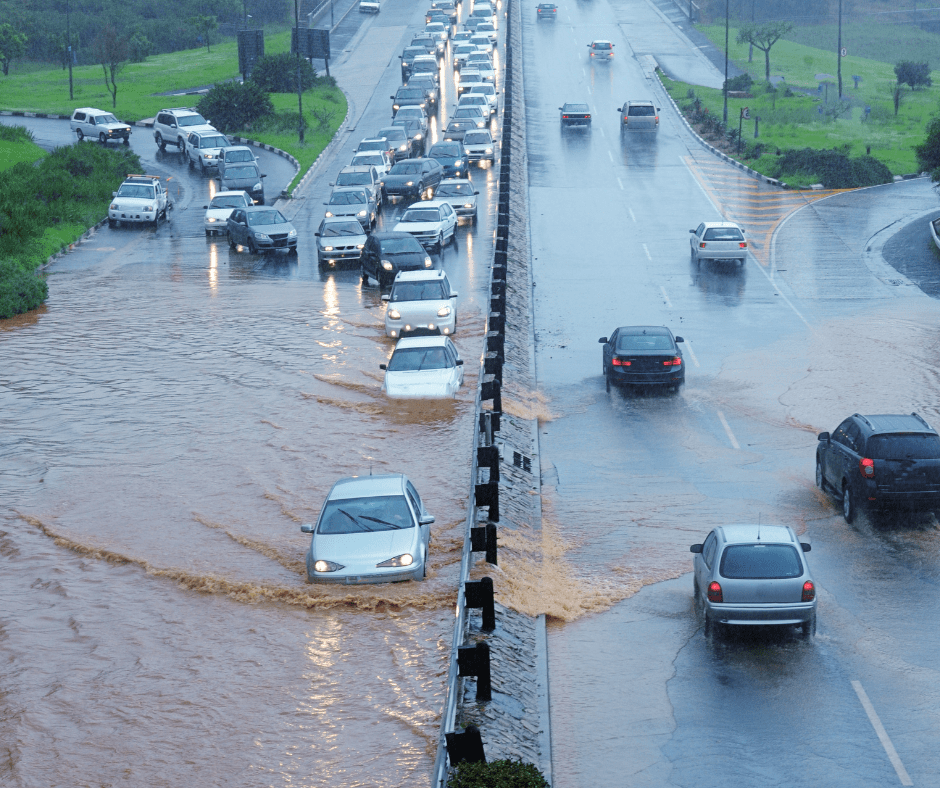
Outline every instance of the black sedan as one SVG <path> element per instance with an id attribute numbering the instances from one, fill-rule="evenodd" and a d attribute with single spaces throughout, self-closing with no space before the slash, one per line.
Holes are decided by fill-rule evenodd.
<path id="1" fill-rule="evenodd" d="M 442 137 L 446 141 L 454 140 L 462 142 L 467 131 L 478 129 L 478 122 L 473 119 L 466 118 L 451 120 L 448 124 Z"/>
<path id="2" fill-rule="evenodd" d="M 426 158 L 408 159 L 395 163 L 384 179 L 386 194 L 390 197 L 402 196 L 420 198 L 425 191 L 434 191 L 443 178 L 443 169 L 437 160 Z"/>
<path id="3" fill-rule="evenodd" d="M 589 107 L 585 104 L 570 103 L 566 103 L 559 108 L 561 115 L 561 124 L 563 129 L 573 126 L 586 126 L 590 128 L 591 124 L 591 116 Z"/>
<path id="4" fill-rule="evenodd" d="M 546 19 L 554 21 L 557 17 L 557 5 L 553 3 L 540 3 L 537 7 L 537 20 L 541 21 L 541 20 Z"/>
<path id="5" fill-rule="evenodd" d="M 598 340 L 603 346 L 603 372 L 608 392 L 611 385 L 666 386 L 676 392 L 685 379 L 685 364 L 678 344 L 684 341 L 682 337 L 674 336 L 668 328 L 660 326 L 624 326 L 616 329 L 610 337 L 603 337 Z"/>
<path id="6" fill-rule="evenodd" d="M 393 116 L 402 106 L 419 106 L 426 111 L 429 107 L 429 100 L 426 91 L 419 87 L 407 87 L 403 86 L 397 90 L 396 94 L 390 97 L 393 102 Z"/>
<path id="7" fill-rule="evenodd" d="M 388 287 L 399 271 L 409 271 L 429 269 L 433 268 L 432 259 L 414 236 L 406 232 L 375 232 L 367 239 L 361 254 L 361 273 L 363 284 L 367 283 L 370 276 L 377 281 L 382 288 Z"/>
<path id="8" fill-rule="evenodd" d="M 457 141 L 436 142 L 429 150 L 427 156 L 438 161 L 444 170 L 444 177 L 451 178 L 460 178 L 466 175 L 468 160 L 462 142 Z"/>
<path id="9" fill-rule="evenodd" d="M 234 209 L 227 220 L 227 235 L 230 247 L 244 246 L 252 253 L 263 251 L 283 251 L 297 254 L 297 231 L 277 208 L 258 206 Z"/>

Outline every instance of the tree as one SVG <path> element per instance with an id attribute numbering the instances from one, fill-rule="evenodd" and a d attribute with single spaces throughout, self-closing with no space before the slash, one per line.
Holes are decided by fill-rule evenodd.
<path id="1" fill-rule="evenodd" d="M 8 75 L 10 65 L 12 61 L 23 56 L 26 50 L 27 38 L 25 34 L 18 32 L 10 23 L 0 24 L 0 62 L 4 76 Z"/>
<path id="2" fill-rule="evenodd" d="M 106 86 L 112 96 L 113 108 L 116 108 L 116 99 L 117 89 L 116 78 L 127 63 L 130 57 L 130 50 L 128 37 L 122 34 L 113 26 L 109 24 L 102 29 L 94 43 L 94 54 L 97 62 L 102 65 Z"/>
<path id="3" fill-rule="evenodd" d="M 919 145 L 915 146 L 915 152 L 919 166 L 922 171 L 930 172 L 933 182 L 940 182 L 940 117 L 935 117 L 928 123 L 925 141 Z"/>
<path id="4" fill-rule="evenodd" d="M 792 23 L 784 21 L 773 21 L 762 23 L 745 23 L 739 30 L 737 36 L 737 44 L 746 43 L 751 44 L 764 52 L 765 56 L 765 80 L 770 82 L 770 60 L 769 53 L 772 47 L 776 42 L 793 28 Z"/>
<path id="5" fill-rule="evenodd" d="M 217 84 L 201 98 L 197 105 L 198 110 L 205 118 L 210 118 L 213 125 L 225 134 L 248 129 L 251 123 L 260 118 L 274 113 L 274 108 L 270 98 L 256 83 L 249 81 L 244 83 L 230 82 Z"/>
<path id="6" fill-rule="evenodd" d="M 144 62 L 149 55 L 153 53 L 153 43 L 138 29 L 131 37 L 128 42 L 130 60 L 136 63 Z"/>
<path id="7" fill-rule="evenodd" d="M 908 84 L 914 91 L 919 86 L 932 86 L 932 81 L 930 75 L 930 68 L 928 62 L 900 61 L 894 68 L 898 84 Z"/>
<path id="8" fill-rule="evenodd" d="M 213 16 L 207 16 L 199 15 L 188 18 L 187 23 L 194 28 L 203 40 L 207 48 L 207 52 L 210 52 L 210 33 L 218 28 L 218 24 L 217 19 Z"/>
<path id="9" fill-rule="evenodd" d="M 257 59 L 252 68 L 250 80 L 260 85 L 262 90 L 271 93 L 297 93 L 297 57 L 289 53 L 279 53 L 272 55 L 265 55 Z M 301 62 L 301 85 L 304 92 L 318 85 L 318 76 L 308 61 L 304 59 Z"/>

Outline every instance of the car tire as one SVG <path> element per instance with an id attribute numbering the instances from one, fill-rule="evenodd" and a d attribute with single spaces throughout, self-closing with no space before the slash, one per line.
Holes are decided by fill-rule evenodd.
<path id="1" fill-rule="evenodd" d="M 107 141 L 107 137 L 106 136 L 102 131 L 99 135 L 99 142 L 101 145 L 105 145 Z"/>
<path id="2" fill-rule="evenodd" d="M 693 247 L 690 250 L 690 254 L 691 262 L 696 265 L 700 264 L 699 263 L 699 260 Z"/>
<path id="3" fill-rule="evenodd" d="M 166 143 L 163 139 L 161 134 L 157 133 L 155 139 L 156 143 L 158 147 L 161 151 L 166 151 Z"/>
<path id="4" fill-rule="evenodd" d="M 78 142 L 82 142 L 84 138 L 84 135 L 81 129 L 77 129 L 76 131 L 77 137 Z"/>
<path id="5" fill-rule="evenodd" d="M 125 146 L 129 146 L 129 136 L 124 136 L 123 139 L 123 143 Z"/>
<path id="6" fill-rule="evenodd" d="M 817 487 L 821 490 L 826 490 L 826 484 L 822 467 L 822 464 L 817 456 L 816 464 L 815 477 L 815 482 Z"/>
<path id="7" fill-rule="evenodd" d="M 456 224 L 451 233 L 451 243 L 455 251 L 458 249 L 458 240 L 456 234 Z"/>
<path id="8" fill-rule="evenodd" d="M 816 632 L 816 627 L 817 623 L 816 618 L 816 614 L 814 611 L 808 621 L 804 622 L 801 626 L 801 635 L 804 640 L 808 640 L 812 639 Z"/>
<path id="9" fill-rule="evenodd" d="M 214 235 L 214 232 L 210 230 L 206 229 L 205 232 L 206 237 L 210 237 Z"/>
<path id="10" fill-rule="evenodd" d="M 444 244 L 444 240 L 443 231 L 440 231 L 437 240 L 435 244 L 437 250 L 439 254 L 443 254 Z"/>
<path id="11" fill-rule="evenodd" d="M 113 229 L 117 226 L 117 222 L 116 221 L 109 218 L 108 221 L 108 225 L 109 229 Z"/>
<path id="12" fill-rule="evenodd" d="M 228 244 L 231 249 L 235 249 L 237 245 L 235 243 L 231 233 L 227 231 Z"/>
<path id="13" fill-rule="evenodd" d="M 369 279 L 369 275 L 362 264 L 360 268 L 360 273 L 361 281 L 363 285 L 368 285 Z"/>
<path id="14" fill-rule="evenodd" d="M 177 137 L 177 146 L 181 154 L 184 154 L 186 149 L 185 140 L 181 137 Z"/>
<path id="15" fill-rule="evenodd" d="M 842 506 L 843 516 L 846 523 L 850 524 L 854 521 L 856 514 L 856 504 L 851 489 L 850 485 L 846 482 L 843 487 L 842 498 Z"/>
<path id="16" fill-rule="evenodd" d="M 195 165 L 193 159 L 187 156 L 188 166 L 190 170 L 194 170 L 195 169 Z"/>
<path id="17" fill-rule="evenodd" d="M 257 254 L 258 252 L 257 248 L 252 238 L 249 236 L 247 243 L 247 247 L 250 254 Z"/>

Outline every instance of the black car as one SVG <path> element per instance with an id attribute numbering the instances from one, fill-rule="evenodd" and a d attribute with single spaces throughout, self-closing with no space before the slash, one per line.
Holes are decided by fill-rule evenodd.
<path id="1" fill-rule="evenodd" d="M 853 415 L 842 422 L 832 434 L 825 432 L 819 434 L 816 452 L 816 485 L 841 497 L 844 520 L 851 523 L 860 508 L 882 509 L 892 506 L 915 509 L 940 509 L 940 435 L 917 413 L 906 415 Z"/>
<path id="2" fill-rule="evenodd" d="M 456 119 L 450 121 L 447 126 L 443 135 L 443 140 L 448 141 L 453 140 L 462 141 L 467 131 L 478 129 L 477 121 L 472 119 Z"/>
<path id="3" fill-rule="evenodd" d="M 218 177 L 220 191 L 245 191 L 256 205 L 264 205 L 265 199 L 262 179 L 267 176 L 260 173 L 257 164 L 240 162 L 227 165 Z"/>
<path id="4" fill-rule="evenodd" d="M 660 326 L 624 326 L 616 329 L 610 337 L 603 337 L 598 340 L 603 346 L 603 372 L 608 392 L 611 385 L 666 386 L 677 392 L 685 377 L 685 365 L 678 344 L 684 342 L 683 338 L 672 334 L 670 329 Z"/>
<path id="5" fill-rule="evenodd" d="M 436 74 L 424 73 L 415 73 L 410 77 L 405 86 L 409 88 L 418 88 L 425 92 L 429 106 L 425 109 L 428 114 L 437 112 L 439 105 L 439 87 Z"/>
<path id="6" fill-rule="evenodd" d="M 591 126 L 591 116 L 589 107 L 585 104 L 567 103 L 560 107 L 562 128 L 573 126 Z"/>
<path id="7" fill-rule="evenodd" d="M 421 125 L 417 120 L 409 118 L 395 118 L 392 122 L 392 126 L 399 126 L 404 129 L 412 145 L 413 155 L 406 158 L 417 158 L 423 156 L 425 149 L 425 137 L 423 129 Z M 401 157 L 396 157 L 396 159 L 401 159 Z"/>
<path id="8" fill-rule="evenodd" d="M 427 158 L 405 159 L 396 163 L 386 175 L 384 179 L 386 193 L 389 197 L 400 196 L 419 198 L 427 190 L 433 191 L 443 178 L 443 169 L 437 160 Z"/>
<path id="9" fill-rule="evenodd" d="M 419 106 L 427 111 L 429 103 L 428 96 L 424 89 L 419 87 L 401 87 L 396 92 L 396 94 L 390 97 L 393 102 L 393 116 L 397 113 L 400 108 L 404 106 Z"/>
<path id="10" fill-rule="evenodd" d="M 367 240 L 361 254 L 361 273 L 363 284 L 367 283 L 370 276 L 377 281 L 382 288 L 388 287 L 399 271 L 412 271 L 433 268 L 433 262 L 419 242 L 412 234 L 405 232 L 375 232 Z"/>
<path id="11" fill-rule="evenodd" d="M 427 157 L 437 160 L 443 168 L 444 177 L 465 177 L 468 166 L 467 155 L 461 141 L 446 141 L 436 143 L 427 152 Z"/>
<path id="12" fill-rule="evenodd" d="M 458 20 L 458 12 L 454 0 L 439 0 L 432 3 L 431 8 L 426 16 L 426 22 L 432 21 L 429 17 L 432 11 L 441 11 L 446 15 L 451 25 L 456 25 Z"/>
<path id="13" fill-rule="evenodd" d="M 554 21 L 557 17 L 557 6 L 553 3 L 540 3 L 537 7 L 537 20 L 548 19 Z"/>
<path id="14" fill-rule="evenodd" d="M 426 55 L 430 52 L 425 46 L 412 45 L 404 49 L 401 56 L 402 81 L 406 82 L 411 73 L 411 67 L 415 57 Z"/>
<path id="15" fill-rule="evenodd" d="M 227 236 L 230 247 L 244 246 L 252 253 L 262 251 L 284 251 L 297 254 L 297 231 L 276 207 L 253 206 L 245 208 L 238 208 L 232 211 L 227 220 Z"/>

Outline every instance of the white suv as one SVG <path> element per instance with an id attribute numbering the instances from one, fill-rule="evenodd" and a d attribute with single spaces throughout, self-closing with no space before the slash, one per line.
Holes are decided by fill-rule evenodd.
<path id="1" fill-rule="evenodd" d="M 131 134 L 130 126 L 117 120 L 112 113 L 93 108 L 76 108 L 70 121 L 70 129 L 76 133 L 79 143 L 85 138 L 96 140 L 103 144 L 113 140 L 122 140 L 125 145 L 129 144 L 129 138 Z"/>
<path id="2" fill-rule="evenodd" d="M 216 131 L 216 129 L 193 108 L 180 107 L 161 110 L 154 119 L 154 139 L 160 150 L 165 150 L 167 145 L 175 145 L 182 153 L 185 149 L 188 133 L 202 131 Z"/>
<path id="3" fill-rule="evenodd" d="M 229 148 L 231 144 L 226 136 L 216 131 L 202 131 L 200 132 L 190 132 L 188 136 L 188 143 L 183 153 L 188 158 L 189 169 L 194 169 L 197 163 L 204 175 L 210 167 L 218 169 L 222 149 Z"/>
<path id="4" fill-rule="evenodd" d="M 382 300 L 388 303 L 385 319 L 386 335 L 395 339 L 412 332 L 438 333 L 447 336 L 455 334 L 457 324 L 456 309 L 457 292 L 453 291 L 444 270 L 418 270 L 398 272 L 389 294 L 382 295 Z"/>
<path id="5" fill-rule="evenodd" d="M 113 200 L 109 206 L 108 215 L 109 227 L 115 227 L 123 223 L 134 224 L 149 223 L 156 227 L 160 218 L 168 219 L 168 211 L 171 206 L 167 194 L 159 176 L 141 175 L 129 175 L 117 191 L 113 193 Z"/>

